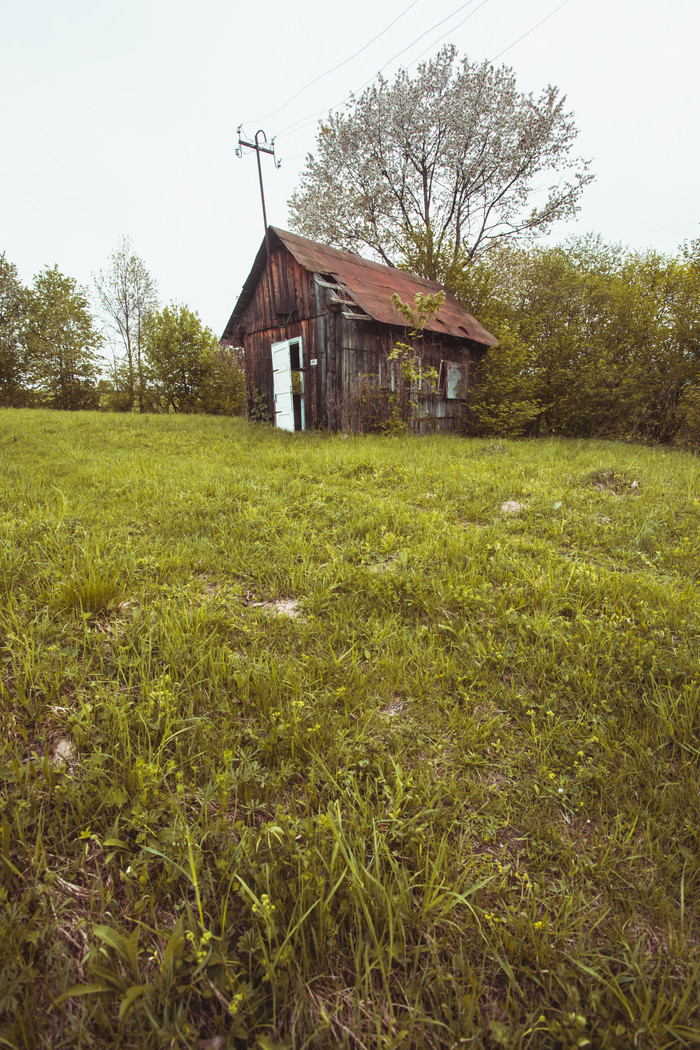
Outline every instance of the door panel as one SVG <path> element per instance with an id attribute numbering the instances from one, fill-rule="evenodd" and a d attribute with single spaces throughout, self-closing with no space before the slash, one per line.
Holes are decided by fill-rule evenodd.
<path id="1" fill-rule="evenodd" d="M 296 339 L 273 343 L 271 347 L 273 372 L 273 384 L 275 403 L 275 422 L 277 427 L 291 431 L 305 429 L 304 383 L 302 342 L 301 337 Z"/>
<path id="2" fill-rule="evenodd" d="M 285 341 L 272 344 L 273 385 L 275 404 L 275 423 L 277 427 L 291 431 L 295 430 L 294 423 L 293 398 L 292 391 L 292 378 L 290 357 L 289 342 Z"/>

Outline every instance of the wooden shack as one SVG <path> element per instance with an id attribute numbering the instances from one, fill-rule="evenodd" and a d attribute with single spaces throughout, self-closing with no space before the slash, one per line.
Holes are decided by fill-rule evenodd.
<path id="1" fill-rule="evenodd" d="M 382 428 L 390 414 L 401 379 L 390 354 L 397 341 L 412 344 L 425 369 L 432 369 L 432 382 L 417 380 L 411 390 L 411 427 L 421 432 L 458 429 L 466 413 L 470 365 L 497 341 L 448 291 L 440 311 L 428 322 L 421 339 L 410 339 L 406 321 L 391 301 L 394 293 L 412 306 L 416 293 L 429 294 L 441 290 L 436 283 L 270 226 L 221 339 L 222 344 L 244 347 L 249 405 L 264 406 L 277 426 L 291 431 L 318 428 L 353 430 Z"/>

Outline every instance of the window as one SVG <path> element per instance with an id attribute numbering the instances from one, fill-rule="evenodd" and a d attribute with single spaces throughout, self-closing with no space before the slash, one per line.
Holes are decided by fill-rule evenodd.
<path id="1" fill-rule="evenodd" d="M 457 400 L 466 398 L 468 386 L 468 363 L 445 362 L 445 396 L 449 399 Z"/>

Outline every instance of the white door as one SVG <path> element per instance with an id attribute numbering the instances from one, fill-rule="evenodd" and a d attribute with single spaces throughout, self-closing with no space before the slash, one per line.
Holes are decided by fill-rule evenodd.
<path id="1" fill-rule="evenodd" d="M 277 427 L 290 431 L 305 429 L 304 384 L 302 340 L 299 338 L 282 342 L 272 343 L 273 386 L 275 403 L 275 422 Z M 296 422 L 295 419 L 295 396 L 296 400 Z"/>
<path id="2" fill-rule="evenodd" d="M 272 343 L 273 384 L 275 405 L 275 422 L 277 427 L 294 432 L 294 418 L 292 384 L 292 378 L 289 341 Z"/>

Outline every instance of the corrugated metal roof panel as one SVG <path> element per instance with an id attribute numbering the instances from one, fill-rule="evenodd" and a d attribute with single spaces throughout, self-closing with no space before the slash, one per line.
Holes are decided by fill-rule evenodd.
<path id="1" fill-rule="evenodd" d="M 378 322 L 405 328 L 406 321 L 393 305 L 391 298 L 395 292 L 405 302 L 413 304 L 415 293 L 430 294 L 442 290 L 439 284 L 421 277 L 365 259 L 359 256 L 327 246 L 278 228 L 270 227 L 270 234 L 285 246 L 300 264 L 310 272 L 331 275 L 344 286 L 364 313 Z M 497 339 L 490 333 L 466 310 L 461 306 L 452 293 L 446 291 L 446 298 L 438 314 L 426 326 L 427 330 L 461 339 L 469 339 L 486 346 L 496 345 Z M 251 301 L 265 263 L 265 244 L 264 241 L 224 334 L 233 334 L 236 324 Z"/>

